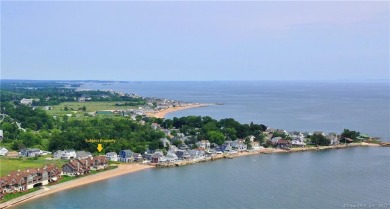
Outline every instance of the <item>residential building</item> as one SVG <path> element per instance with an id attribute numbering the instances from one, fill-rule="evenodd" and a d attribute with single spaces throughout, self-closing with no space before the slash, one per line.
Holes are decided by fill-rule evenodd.
<path id="1" fill-rule="evenodd" d="M 130 150 L 121 150 L 119 154 L 119 161 L 124 162 L 133 162 L 134 160 L 133 156 L 133 152 Z"/>
<path id="2" fill-rule="evenodd" d="M 27 99 L 23 98 L 20 102 L 20 104 L 30 106 L 32 105 L 33 99 Z"/>
<path id="3" fill-rule="evenodd" d="M 110 152 L 106 153 L 106 156 L 107 160 L 112 161 L 118 161 L 118 156 L 116 152 Z"/>
<path id="4" fill-rule="evenodd" d="M 8 151 L 9 150 L 4 147 L 0 147 L 0 156 L 6 156 L 8 152 Z"/>
<path id="5" fill-rule="evenodd" d="M 210 142 L 207 140 L 202 140 L 197 142 L 196 143 L 197 147 L 204 149 L 210 149 Z"/>
<path id="6" fill-rule="evenodd" d="M 92 155 L 90 152 L 82 151 L 77 151 L 76 154 L 76 158 L 79 159 L 85 159 L 93 156 Z"/>

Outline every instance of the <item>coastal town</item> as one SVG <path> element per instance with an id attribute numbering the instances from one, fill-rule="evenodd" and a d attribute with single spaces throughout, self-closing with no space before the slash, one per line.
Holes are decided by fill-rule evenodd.
<path id="1" fill-rule="evenodd" d="M 62 190 L 144 169 L 182 166 L 222 159 L 230 159 L 246 155 L 284 153 L 341 149 L 359 146 L 389 146 L 388 142 L 383 142 L 379 139 L 356 131 L 345 129 L 342 133 L 315 131 L 311 132 L 291 131 L 276 129 L 260 124 L 242 124 L 231 118 L 216 120 L 210 117 L 191 116 L 169 119 L 165 119 L 166 114 L 185 109 L 202 107 L 210 105 L 166 99 L 145 97 L 113 91 L 80 91 L 67 84 L 56 89 L 42 88 L 38 93 L 28 85 L 17 89 L 11 85 L 10 90 L 3 90 L 0 124 L 0 160 L 1 164 L 0 191 L 1 209 L 18 203 Z M 27 97 L 33 93 L 37 96 Z"/>
<path id="2" fill-rule="evenodd" d="M 136 153 L 129 149 L 122 150 L 118 153 L 114 152 L 108 152 L 103 155 L 92 156 L 94 155 L 87 151 L 77 151 L 73 149 L 59 150 L 53 153 L 35 148 L 21 149 L 17 156 L 8 155 L 8 151 L 5 147 L 0 148 L 0 155 L 6 157 L 16 157 L 31 158 L 43 156 L 53 160 L 62 160 L 67 162 L 61 167 L 50 164 L 44 166 L 40 168 L 31 168 L 24 170 L 11 171 L 8 175 L 0 177 L 0 199 L 3 199 L 4 195 L 9 194 L 27 191 L 34 188 L 41 188 L 47 185 L 54 184 L 64 176 L 71 177 L 80 177 L 88 174 L 92 171 L 100 171 L 108 169 L 111 163 L 128 164 L 143 164 L 155 167 L 174 167 L 215 160 L 220 159 L 230 159 L 235 157 L 256 154 L 261 154 L 284 153 L 316 150 L 337 149 L 358 146 L 378 146 L 381 144 L 372 144 L 373 140 L 378 140 L 365 135 L 359 135 L 358 137 L 361 143 L 352 143 L 353 139 L 346 139 L 345 142 L 340 144 L 340 135 L 333 133 L 326 134 L 320 131 L 309 133 L 308 132 L 302 133 L 297 131 L 289 132 L 279 129 L 268 128 L 263 132 L 266 136 L 266 142 L 262 145 L 256 140 L 254 136 L 248 136 L 244 139 L 239 139 L 226 141 L 221 145 L 211 143 L 207 140 L 201 140 L 193 144 L 186 144 L 188 137 L 181 133 L 177 133 L 174 137 L 171 132 L 179 130 L 171 129 L 165 129 L 155 122 L 151 124 L 152 129 L 160 130 L 166 133 L 166 137 L 160 139 L 166 149 L 160 150 L 148 150 L 144 153 Z M 321 135 L 331 143 L 327 146 L 311 146 L 310 137 L 314 135 Z M 178 146 L 173 145 L 176 140 L 183 142 Z M 265 148 L 266 143 L 271 146 Z"/>

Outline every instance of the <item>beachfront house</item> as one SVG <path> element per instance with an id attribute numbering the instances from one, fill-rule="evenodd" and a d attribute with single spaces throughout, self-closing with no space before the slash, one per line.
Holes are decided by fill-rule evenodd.
<path id="1" fill-rule="evenodd" d="M 278 148 L 283 149 L 287 149 L 291 148 L 292 145 L 290 141 L 288 140 L 281 139 L 277 141 L 276 146 Z"/>
<path id="2" fill-rule="evenodd" d="M 330 145 L 338 145 L 340 142 L 339 138 L 337 134 L 332 132 L 333 133 L 330 133 L 324 137 L 330 141 Z"/>
<path id="3" fill-rule="evenodd" d="M 205 152 L 202 150 L 198 150 L 192 149 L 194 150 L 189 150 L 188 152 L 190 156 L 191 159 L 195 161 L 202 160 L 205 158 Z"/>
<path id="4" fill-rule="evenodd" d="M 174 153 L 176 152 L 171 151 L 168 151 L 166 156 L 165 157 L 167 162 L 172 162 L 170 163 L 178 161 L 178 156 Z"/>
<path id="5" fill-rule="evenodd" d="M 189 160 L 191 157 L 188 152 L 187 150 L 177 150 L 175 153 L 177 156 L 179 160 Z"/>
<path id="6" fill-rule="evenodd" d="M 265 148 L 261 146 L 259 142 L 255 141 L 251 141 L 253 142 L 250 142 L 252 149 L 253 150 L 258 150 L 263 149 Z"/>
<path id="7" fill-rule="evenodd" d="M 89 166 L 90 166 L 90 170 L 99 170 L 106 169 L 108 166 L 108 161 L 106 157 L 107 156 L 97 156 L 93 157 L 87 158 Z"/>
<path id="8" fill-rule="evenodd" d="M 74 176 L 83 175 L 89 172 L 90 168 L 88 165 L 88 161 L 85 159 L 71 159 L 68 163 L 62 166 L 62 175 Z"/>
<path id="9" fill-rule="evenodd" d="M 54 176 L 57 180 L 60 177 L 59 172 L 54 172 L 59 170 L 57 166 L 53 165 L 48 166 L 44 166 L 43 168 L 39 168 L 29 169 L 22 171 L 19 170 L 10 172 L 7 176 L 0 177 L 0 190 L 2 194 L 18 192 L 27 190 L 39 186 L 46 185 L 50 182 L 54 182 L 53 181 Z"/>
<path id="10" fill-rule="evenodd" d="M 143 160 L 143 158 L 141 154 L 139 153 L 133 153 L 133 157 L 135 162 L 142 162 Z"/>
<path id="11" fill-rule="evenodd" d="M 106 153 L 106 156 L 107 160 L 112 161 L 118 161 L 118 156 L 116 152 L 110 152 Z"/>
<path id="12" fill-rule="evenodd" d="M 133 156 L 133 152 L 130 150 L 121 150 L 119 154 L 119 161 L 124 162 L 133 162 L 134 160 Z"/>
<path id="13" fill-rule="evenodd" d="M 8 152 L 8 151 L 9 150 L 4 147 L 0 147 L 0 156 L 6 156 Z"/>
<path id="14" fill-rule="evenodd" d="M 154 153 L 151 158 L 151 163 L 162 163 L 166 162 L 166 158 L 164 156 L 162 152 L 158 151 Z"/>
<path id="15" fill-rule="evenodd" d="M 75 150 L 71 149 L 67 149 L 69 150 L 56 150 L 58 151 L 54 152 L 53 157 L 55 159 L 65 159 L 70 160 L 68 159 L 76 158 L 76 154 Z"/>
<path id="16" fill-rule="evenodd" d="M 243 139 L 238 139 L 234 141 L 230 144 L 233 149 L 239 152 L 242 152 L 247 150 L 247 144 L 245 144 L 245 140 Z"/>

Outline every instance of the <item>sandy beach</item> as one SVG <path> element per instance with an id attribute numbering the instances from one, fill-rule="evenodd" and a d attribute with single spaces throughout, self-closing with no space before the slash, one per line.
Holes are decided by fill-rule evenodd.
<path id="1" fill-rule="evenodd" d="M 4 203 L 0 204 L 0 208 L 5 208 L 17 205 L 17 204 L 24 203 L 28 201 L 50 195 L 54 193 L 72 188 L 99 181 L 111 178 L 118 176 L 135 172 L 151 168 L 154 168 L 154 166 L 139 164 L 119 164 L 118 168 L 106 171 L 92 175 L 81 177 L 77 179 L 54 185 L 50 186 L 44 186 L 43 189 L 22 196 L 11 200 Z"/>
<path id="2" fill-rule="evenodd" d="M 147 113 L 147 116 L 152 117 L 161 118 L 163 118 L 167 115 L 165 114 L 171 113 L 173 112 L 187 109 L 196 108 L 210 106 L 206 104 L 189 104 L 191 105 L 176 107 L 172 107 L 153 113 Z"/>

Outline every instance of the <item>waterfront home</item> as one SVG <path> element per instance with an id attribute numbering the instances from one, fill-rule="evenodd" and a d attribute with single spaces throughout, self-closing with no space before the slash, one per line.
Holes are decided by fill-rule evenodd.
<path id="1" fill-rule="evenodd" d="M 202 150 L 189 150 L 188 152 L 189 154 L 191 159 L 195 161 L 201 160 L 205 158 L 205 152 Z"/>
<path id="2" fill-rule="evenodd" d="M 106 157 L 107 156 L 94 156 L 96 157 L 92 157 L 85 159 L 87 160 L 90 167 L 90 170 L 99 170 L 106 169 L 108 166 L 108 161 Z"/>
<path id="3" fill-rule="evenodd" d="M 209 141 L 207 140 L 202 140 L 197 142 L 196 143 L 197 147 L 204 149 L 210 149 L 210 145 L 211 145 Z"/>
<path id="4" fill-rule="evenodd" d="M 143 161 L 144 163 L 151 162 L 152 156 L 154 154 L 150 153 L 146 153 L 142 155 Z"/>
<path id="5" fill-rule="evenodd" d="M 304 139 L 305 137 L 303 133 L 296 131 L 291 132 L 289 133 L 289 137 L 293 140 L 298 140 L 296 141 L 304 142 Z"/>
<path id="6" fill-rule="evenodd" d="M 175 153 L 177 156 L 179 160 L 187 160 L 191 158 L 191 157 L 188 151 L 186 150 L 177 150 Z"/>
<path id="7" fill-rule="evenodd" d="M 56 181 L 60 176 L 58 167 L 54 165 L 46 166 L 42 168 L 27 169 L 24 171 L 19 171 L 21 170 L 11 172 L 6 176 L 0 177 L 0 190 L 3 194 L 24 191 L 39 186 L 46 185 L 50 182 Z"/>
<path id="8" fill-rule="evenodd" d="M 284 149 L 288 149 L 292 147 L 290 146 L 292 146 L 290 141 L 288 140 L 281 139 L 277 141 L 276 146 L 277 148 Z"/>
<path id="9" fill-rule="evenodd" d="M 21 156 L 28 157 L 36 157 L 41 155 L 41 150 L 40 150 L 36 148 L 29 148 L 25 149 L 21 149 L 20 154 Z"/>
<path id="10" fill-rule="evenodd" d="M 178 157 L 175 153 L 175 152 L 172 151 L 168 151 L 166 156 L 165 157 L 167 162 L 174 162 L 178 161 Z"/>
<path id="11" fill-rule="evenodd" d="M 92 157 L 92 154 L 90 152 L 82 151 L 77 151 L 76 154 L 76 158 L 79 159 L 84 159 Z"/>
<path id="12" fill-rule="evenodd" d="M 0 147 L 0 156 L 6 156 L 8 152 L 8 151 L 9 150 L 4 147 Z"/>
<path id="13" fill-rule="evenodd" d="M 118 156 L 116 152 L 110 152 L 106 153 L 106 156 L 107 160 L 112 161 L 118 161 Z"/>
<path id="14" fill-rule="evenodd" d="M 330 145 L 338 145 L 340 143 L 339 138 L 336 133 L 332 133 L 334 132 L 330 133 L 324 137 L 330 141 Z"/>
<path id="15" fill-rule="evenodd" d="M 274 145 L 276 145 L 278 141 L 282 139 L 282 137 L 274 137 L 271 139 L 271 143 Z"/>
<path id="16" fill-rule="evenodd" d="M 260 143 L 256 141 L 252 141 L 254 142 L 250 142 L 252 149 L 253 150 L 257 150 L 264 149 L 264 147 L 260 146 Z"/>
<path id="17" fill-rule="evenodd" d="M 297 147 L 302 147 L 306 146 L 306 143 L 302 141 L 295 139 L 291 141 L 291 145 Z"/>
<path id="18" fill-rule="evenodd" d="M 143 158 L 141 154 L 139 153 L 133 153 L 133 157 L 135 162 L 142 162 L 143 160 Z"/>
<path id="19" fill-rule="evenodd" d="M 231 147 L 239 152 L 246 151 L 247 149 L 247 145 L 245 144 L 245 140 L 243 139 L 238 139 L 236 140 L 231 143 L 230 142 Z"/>
<path id="20" fill-rule="evenodd" d="M 90 170 L 90 168 L 88 164 L 88 161 L 84 159 L 71 159 L 68 163 L 62 166 L 62 175 L 74 176 L 83 175 L 89 172 Z"/>
<path id="21" fill-rule="evenodd" d="M 164 156 L 162 152 L 158 151 L 154 153 L 151 158 L 151 163 L 161 163 L 166 162 L 166 158 Z"/>
<path id="22" fill-rule="evenodd" d="M 233 149 L 229 142 L 227 143 L 225 143 L 217 148 L 217 151 L 219 151 L 223 153 L 228 153 L 233 150 Z"/>
<path id="23" fill-rule="evenodd" d="M 133 162 L 134 160 L 133 156 L 133 152 L 130 150 L 121 150 L 119 153 L 119 161 L 124 162 Z"/>

